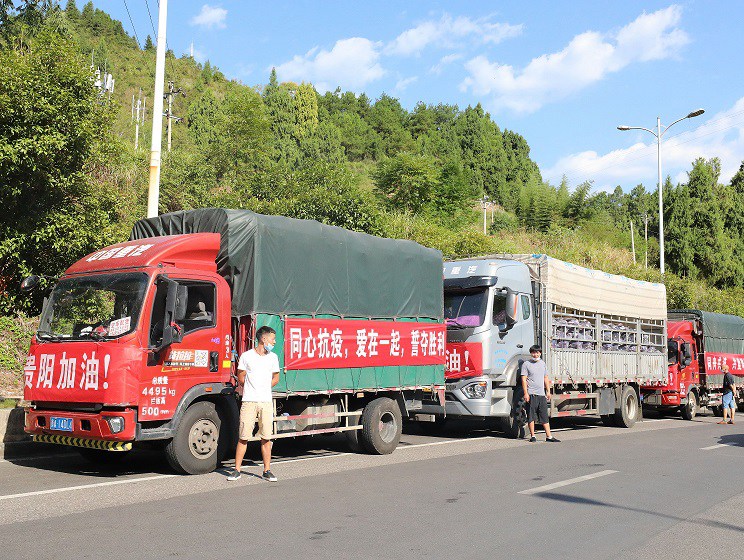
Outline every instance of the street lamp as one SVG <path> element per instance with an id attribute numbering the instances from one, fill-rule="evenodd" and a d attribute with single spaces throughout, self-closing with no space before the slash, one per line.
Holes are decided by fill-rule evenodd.
<path id="1" fill-rule="evenodd" d="M 483 210 L 483 229 L 484 235 L 487 235 L 487 209 L 490 204 L 488 195 L 484 195 L 480 200 Z"/>
<path id="2" fill-rule="evenodd" d="M 666 126 L 662 132 L 662 126 L 660 121 L 660 117 L 657 117 L 657 128 L 656 132 L 650 129 L 642 127 L 634 127 L 623 125 L 617 127 L 617 129 L 622 131 L 633 130 L 644 130 L 654 135 L 657 140 L 658 185 L 659 199 L 659 239 L 660 261 L 660 271 L 662 275 L 665 273 L 664 250 L 663 213 L 662 178 L 661 161 L 661 140 L 664 134 L 675 124 L 683 120 L 696 117 L 705 113 L 704 109 L 698 109 Z"/>

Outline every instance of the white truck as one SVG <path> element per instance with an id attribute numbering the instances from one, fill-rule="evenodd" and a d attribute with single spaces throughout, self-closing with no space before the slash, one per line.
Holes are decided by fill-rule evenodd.
<path id="1" fill-rule="evenodd" d="M 598 414 L 607 425 L 631 427 L 640 416 L 640 387 L 664 384 L 667 374 L 666 351 L 667 312 L 665 285 L 634 280 L 574 265 L 543 255 L 496 255 L 444 263 L 444 299 L 447 328 L 447 356 L 445 406 L 433 399 L 425 402 L 418 419 L 439 420 L 455 417 L 495 419 L 508 434 L 514 437 L 523 436 L 526 417 L 524 397 L 519 377 L 521 364 L 528 358 L 530 345 L 540 344 L 555 391 L 550 404 L 551 417 Z"/>

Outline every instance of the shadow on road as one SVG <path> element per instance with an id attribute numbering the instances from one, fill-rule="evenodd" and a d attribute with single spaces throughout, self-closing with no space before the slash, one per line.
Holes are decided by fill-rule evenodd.
<path id="1" fill-rule="evenodd" d="M 709 527 L 724 529 L 739 533 L 744 533 L 744 526 L 709 520 L 690 519 L 640 508 L 631 507 L 592 499 L 551 492 L 541 492 L 534 494 L 534 496 L 567 503 L 591 506 L 599 506 L 616 509 L 651 515 L 668 519 L 680 522 L 686 522 Z"/>
<path id="2" fill-rule="evenodd" d="M 719 436 L 719 444 L 724 444 L 732 446 L 744 447 L 744 434 L 740 433 L 736 434 L 727 434 Z"/>

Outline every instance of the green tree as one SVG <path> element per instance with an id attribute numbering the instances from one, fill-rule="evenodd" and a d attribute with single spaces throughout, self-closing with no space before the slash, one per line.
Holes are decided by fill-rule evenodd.
<path id="1" fill-rule="evenodd" d="M 144 46 L 144 50 L 150 52 L 155 50 L 155 46 L 152 40 L 150 35 L 148 33 Z"/>
<path id="2" fill-rule="evenodd" d="M 106 142 L 117 143 L 110 133 L 111 114 L 108 106 L 97 103 L 86 63 L 73 43 L 57 34 L 42 28 L 30 47 L 0 51 L 0 185 L 0 203 L 5 211 L 0 216 L 0 276 L 5 279 L 7 297 L 0 298 L 0 312 L 9 313 L 17 308 L 37 312 L 40 301 L 20 297 L 15 289 L 22 276 L 30 272 L 58 274 L 71 262 L 95 248 L 107 233 L 110 216 L 117 206 L 108 193 L 93 192 L 86 171 L 95 156 L 98 143 Z"/>
<path id="3" fill-rule="evenodd" d="M 314 133 L 318 126 L 318 101 L 317 94 L 312 84 L 301 83 L 297 88 L 294 96 L 295 120 L 295 135 L 299 140 Z"/>
<path id="4" fill-rule="evenodd" d="M 433 192 L 438 188 L 438 174 L 434 158 L 406 153 L 402 153 L 394 157 L 380 162 L 373 174 L 373 179 L 378 191 L 387 202 L 391 208 L 415 212 L 421 211 L 429 201 Z"/>
<path id="5" fill-rule="evenodd" d="M 206 89 L 203 94 L 198 97 L 189 105 L 187 118 L 188 128 L 194 140 L 195 144 L 201 148 L 209 150 L 219 139 L 216 128 L 216 122 L 217 116 L 220 111 L 217 100 L 210 89 Z"/>

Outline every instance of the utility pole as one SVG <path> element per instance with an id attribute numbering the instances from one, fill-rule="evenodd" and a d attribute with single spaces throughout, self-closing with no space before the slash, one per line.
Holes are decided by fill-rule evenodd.
<path id="1" fill-rule="evenodd" d="M 168 108 L 165 116 L 167 119 L 167 149 L 169 153 L 171 150 L 171 121 L 174 120 L 178 123 L 182 122 L 184 118 L 173 116 L 172 113 L 172 100 L 174 95 L 180 94 L 185 98 L 185 94 L 181 88 L 175 89 L 174 85 L 174 81 L 168 81 L 168 92 L 164 93 L 164 98 L 167 98 L 168 104 Z"/>
<path id="2" fill-rule="evenodd" d="M 142 89 L 140 88 L 138 97 L 135 106 L 134 94 L 132 97 L 132 117 L 135 123 L 135 142 L 134 146 L 136 151 L 138 149 L 139 131 L 140 123 L 144 123 L 145 118 L 144 105 L 142 98 Z"/>
<path id="3" fill-rule="evenodd" d="M 632 247 L 633 259 L 634 264 L 636 264 L 636 254 L 635 250 L 634 231 L 633 221 L 631 218 L 630 222 L 631 242 Z"/>
<path id="4" fill-rule="evenodd" d="M 150 167 L 147 217 L 154 217 L 158 216 L 162 136 L 163 97 L 165 70 L 167 0 L 160 0 L 159 7 L 155 82 Z"/>
<path id="5" fill-rule="evenodd" d="M 648 266 L 648 213 L 644 213 L 645 235 L 645 267 L 647 270 Z"/>

